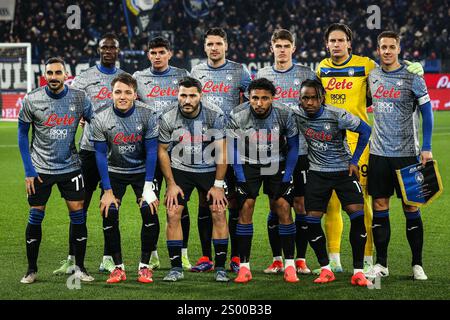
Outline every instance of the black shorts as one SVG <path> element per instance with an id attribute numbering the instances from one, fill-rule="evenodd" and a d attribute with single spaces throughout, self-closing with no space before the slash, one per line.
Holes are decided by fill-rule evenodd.
<path id="1" fill-rule="evenodd" d="M 323 172 L 313 171 L 309 170 L 307 176 L 307 180 L 305 196 L 305 207 L 306 211 L 315 211 L 326 212 L 327 206 L 334 189 L 343 207 L 353 204 L 364 204 L 364 200 L 361 186 L 356 176 L 349 176 L 348 171 L 332 172 Z"/>
<path id="2" fill-rule="evenodd" d="M 57 184 L 61 197 L 68 201 L 79 201 L 84 200 L 85 193 L 83 176 L 80 170 L 64 174 L 39 174 L 39 176 L 43 181 L 41 184 L 38 179 L 34 179 L 35 194 L 28 196 L 28 201 L 30 206 L 45 206 L 50 196 L 53 185 Z"/>
<path id="3" fill-rule="evenodd" d="M 263 166 L 259 165 L 243 164 L 243 169 L 246 182 L 236 182 L 237 200 L 241 209 L 246 199 L 256 199 L 262 184 L 263 184 L 263 192 L 272 200 L 276 200 L 282 197 L 291 205 L 293 201 L 293 186 L 292 181 L 288 183 L 283 183 L 282 180 L 284 173 L 285 164 L 280 162 L 277 172 L 274 174 L 268 175 L 264 175 Z"/>
<path id="4" fill-rule="evenodd" d="M 306 175 L 309 168 L 309 162 L 307 156 L 308 155 L 299 155 L 297 163 L 293 173 L 294 189 L 294 197 L 302 197 L 305 195 Z"/>
<path id="5" fill-rule="evenodd" d="M 91 151 L 82 149 L 79 151 L 79 155 L 81 162 L 81 172 L 82 172 L 85 184 L 85 191 L 88 193 L 92 193 L 95 191 L 101 180 L 99 172 L 97 167 L 95 155 L 95 151 Z"/>
<path id="6" fill-rule="evenodd" d="M 115 197 L 121 201 L 126 191 L 127 186 L 131 185 L 136 197 L 137 204 L 142 197 L 142 195 L 145 182 L 145 173 L 125 174 L 121 173 L 109 172 L 110 184 Z M 101 195 L 103 195 L 103 191 L 102 189 Z"/>
<path id="7" fill-rule="evenodd" d="M 206 195 L 210 189 L 214 184 L 216 171 L 200 173 L 185 171 L 173 168 L 172 167 L 172 171 L 175 182 L 182 190 L 184 194 L 184 199 L 178 196 L 178 204 L 184 206 L 185 206 L 189 200 L 190 196 L 195 188 Z M 211 204 L 212 200 L 207 203 Z"/>
<path id="8" fill-rule="evenodd" d="M 236 197 L 236 179 L 232 165 L 228 165 L 225 181 L 226 183 L 226 195 L 228 199 L 235 199 Z"/>
<path id="9" fill-rule="evenodd" d="M 386 157 L 370 154 L 369 159 L 368 189 L 368 193 L 372 196 L 373 199 L 384 198 L 388 198 L 392 196 L 395 189 L 398 198 L 402 198 L 401 190 L 395 170 L 403 168 L 410 165 L 418 163 L 419 161 L 418 157 L 414 156 L 410 157 Z"/>

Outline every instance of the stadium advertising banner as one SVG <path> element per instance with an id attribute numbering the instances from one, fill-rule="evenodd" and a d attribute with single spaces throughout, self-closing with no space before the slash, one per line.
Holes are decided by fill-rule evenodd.
<path id="1" fill-rule="evenodd" d="M 425 79 L 431 100 L 431 105 L 432 103 L 433 110 L 450 110 L 450 74 L 426 74 Z"/>

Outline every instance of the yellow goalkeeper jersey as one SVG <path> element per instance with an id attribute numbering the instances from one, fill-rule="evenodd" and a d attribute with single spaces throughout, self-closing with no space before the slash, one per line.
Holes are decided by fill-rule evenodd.
<path id="1" fill-rule="evenodd" d="M 367 79 L 370 71 L 376 67 L 376 63 L 369 58 L 352 54 L 344 63 L 338 65 L 333 63 L 330 57 L 321 61 L 316 72 L 318 77 L 321 81 L 326 91 L 326 103 L 346 110 L 359 117 L 366 122 L 368 122 L 368 117 L 366 109 L 367 105 Z M 349 142 L 357 138 L 358 135 L 354 136 L 349 133 Z"/>

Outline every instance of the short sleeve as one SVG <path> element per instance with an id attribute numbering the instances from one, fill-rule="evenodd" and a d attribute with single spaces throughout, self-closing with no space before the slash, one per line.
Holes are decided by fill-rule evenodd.
<path id="1" fill-rule="evenodd" d="M 27 95 L 23 98 L 22 102 L 22 106 L 19 112 L 19 117 L 18 117 L 20 121 L 29 123 L 33 122 L 33 115 L 31 109 L 31 104 L 29 101 L 29 96 Z"/>
<path id="2" fill-rule="evenodd" d="M 169 144 L 171 141 L 171 136 L 172 132 L 170 127 L 164 117 L 161 117 L 159 123 L 159 132 L 158 141 L 161 143 L 165 144 Z"/>
<path id="3" fill-rule="evenodd" d="M 159 123 L 158 118 L 156 113 L 152 112 L 149 116 L 147 123 L 147 129 L 145 135 L 145 139 L 151 139 L 158 138 L 159 134 Z"/>
<path id="4" fill-rule="evenodd" d="M 361 120 L 360 118 L 342 109 L 339 109 L 338 117 L 337 122 L 338 120 L 338 128 L 340 129 L 344 129 L 352 131 L 356 130 L 360 124 Z"/>
<path id="5" fill-rule="evenodd" d="M 92 139 L 93 141 L 102 142 L 106 141 L 106 137 L 102 129 L 102 124 L 101 115 L 98 114 L 92 119 L 90 128 L 91 128 L 92 135 Z"/>
<path id="6" fill-rule="evenodd" d="M 430 99 L 425 81 L 423 77 L 416 75 L 415 75 L 413 79 L 412 88 L 413 93 L 418 102 L 419 106 L 420 106 L 430 101 Z"/>

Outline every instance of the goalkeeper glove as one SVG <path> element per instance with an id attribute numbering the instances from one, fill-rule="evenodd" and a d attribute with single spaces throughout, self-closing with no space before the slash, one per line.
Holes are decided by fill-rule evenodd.
<path id="1" fill-rule="evenodd" d="M 153 182 L 151 181 L 145 181 L 142 197 L 144 201 L 145 201 L 149 204 L 152 202 L 156 201 L 157 199 L 156 195 L 154 191 L 156 188 Z"/>
<path id="2" fill-rule="evenodd" d="M 406 63 L 407 68 L 406 68 L 408 72 L 421 76 L 425 75 L 424 74 L 424 70 L 422 66 L 419 62 L 411 62 L 407 60 L 404 60 L 405 65 Z"/>

